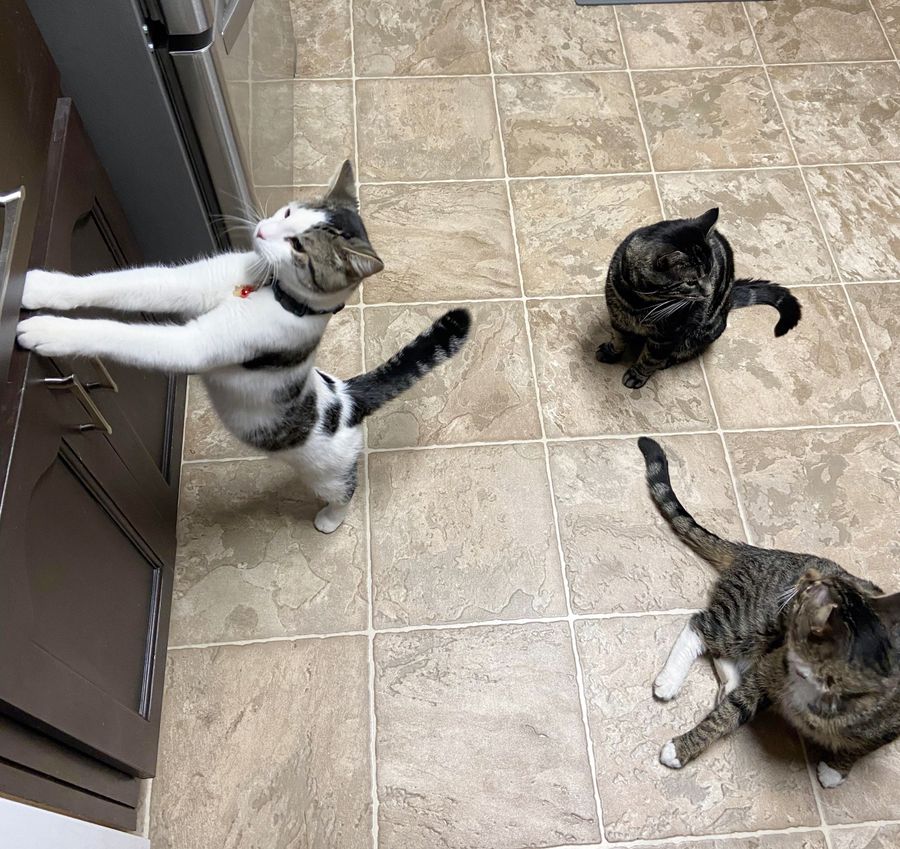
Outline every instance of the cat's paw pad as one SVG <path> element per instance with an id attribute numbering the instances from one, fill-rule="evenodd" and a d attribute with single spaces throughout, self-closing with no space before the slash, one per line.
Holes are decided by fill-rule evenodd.
<path id="1" fill-rule="evenodd" d="M 653 691 L 656 698 L 662 701 L 668 701 L 674 698 L 680 690 L 680 682 L 673 676 L 666 675 L 666 670 L 663 670 L 657 677 L 654 682 Z"/>
<path id="2" fill-rule="evenodd" d="M 625 374 L 622 381 L 625 386 L 630 389 L 638 389 L 644 386 L 649 378 L 637 372 L 633 369 L 629 369 Z"/>
<path id="3" fill-rule="evenodd" d="M 659 755 L 660 763 L 672 769 L 681 769 L 683 765 L 679 758 L 678 758 L 674 742 L 670 740 L 662 748 Z"/>
<path id="4" fill-rule="evenodd" d="M 845 776 L 822 761 L 817 765 L 817 773 L 820 784 L 823 788 L 830 789 L 837 787 L 845 781 Z"/>
<path id="5" fill-rule="evenodd" d="M 17 341 L 20 346 L 43 356 L 54 356 L 73 355 L 80 352 L 83 341 L 77 327 L 77 321 L 56 316 L 35 316 L 19 322 L 17 329 Z"/>
<path id="6" fill-rule="evenodd" d="M 328 505 L 317 513 L 314 522 L 316 529 L 325 534 L 330 534 L 337 530 L 343 522 L 347 511 L 346 507 L 337 507 L 333 505 Z"/>
<path id="7" fill-rule="evenodd" d="M 73 296 L 76 290 L 67 284 L 69 276 L 62 273 L 37 269 L 27 272 L 22 300 L 22 308 L 29 310 L 34 310 L 43 308 L 52 309 L 71 309 L 78 305 Z"/>
<path id="8" fill-rule="evenodd" d="M 600 345 L 596 350 L 595 357 L 598 362 L 609 364 L 613 364 L 619 362 L 622 357 L 622 352 L 616 349 L 612 342 L 607 342 Z"/>

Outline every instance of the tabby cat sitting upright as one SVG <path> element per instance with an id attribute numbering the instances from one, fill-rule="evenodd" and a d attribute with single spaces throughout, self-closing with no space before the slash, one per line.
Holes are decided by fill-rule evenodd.
<path id="1" fill-rule="evenodd" d="M 643 437 L 638 442 L 646 461 L 648 482 L 653 501 L 681 539 L 718 570 L 719 576 L 706 609 L 693 615 L 677 639 L 654 685 L 655 696 L 668 701 L 678 693 L 694 660 L 708 651 L 721 683 L 716 707 L 693 728 L 662 746 L 661 763 L 678 770 L 720 738 L 736 729 L 772 704 L 801 735 L 817 744 L 824 753 L 817 770 L 820 783 L 828 789 L 843 782 L 855 760 L 900 737 L 900 593 L 885 597 L 873 583 L 854 576 L 832 561 L 812 555 L 771 550 L 724 540 L 699 526 L 678 500 L 671 487 L 666 456 L 657 442 Z"/>
<path id="2" fill-rule="evenodd" d="M 257 225 L 253 252 L 224 254 L 183 266 L 131 269 L 78 278 L 57 272 L 33 271 L 27 275 L 23 303 L 24 308 L 62 310 L 93 306 L 125 311 L 177 314 L 187 321 L 182 324 L 147 324 L 41 315 L 20 321 L 17 341 L 25 348 L 50 356 L 97 356 L 153 370 L 200 373 L 215 408 L 227 428 L 244 443 L 277 455 L 295 464 L 316 494 L 328 503 L 315 518 L 315 527 L 327 534 L 337 529 L 344 519 L 357 482 L 357 461 L 362 449 L 361 421 L 459 350 L 469 331 L 470 313 L 459 309 L 446 313 L 427 330 L 375 370 L 342 382 L 314 368 L 314 354 L 329 321 L 365 278 L 384 268 L 369 240 L 360 215 L 352 168 L 346 161 L 319 204 L 290 203 Z"/>
<path id="3" fill-rule="evenodd" d="M 725 331 L 729 310 L 759 304 L 767 304 L 776 307 L 780 315 L 774 336 L 784 335 L 798 323 L 802 314 L 798 301 L 787 289 L 767 281 L 734 278 L 733 256 L 728 242 L 715 228 L 719 209 L 713 208 L 697 218 L 667 220 L 634 231 L 618 246 L 610 262 L 605 289 L 606 300 L 614 332 L 613 340 L 600 345 L 596 352 L 597 361 L 608 363 L 618 363 L 630 342 L 640 346 L 639 356 L 623 377 L 624 386 L 634 389 L 641 388 L 655 372 L 696 357 Z"/>

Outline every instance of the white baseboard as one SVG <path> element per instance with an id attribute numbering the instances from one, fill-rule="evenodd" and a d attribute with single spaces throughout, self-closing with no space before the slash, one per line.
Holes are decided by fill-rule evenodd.
<path id="1" fill-rule="evenodd" d="M 83 821 L 0 797 L 0 848 L 5 849 L 150 849 L 149 839 Z"/>

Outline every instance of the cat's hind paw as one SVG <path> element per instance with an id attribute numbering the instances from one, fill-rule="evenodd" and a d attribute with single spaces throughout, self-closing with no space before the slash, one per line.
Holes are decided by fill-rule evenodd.
<path id="1" fill-rule="evenodd" d="M 17 327 L 17 341 L 20 346 L 43 356 L 65 356 L 86 353 L 83 349 L 84 339 L 79 327 L 80 321 L 56 316 L 39 315 L 22 320 Z"/>
<path id="2" fill-rule="evenodd" d="M 609 364 L 613 364 L 619 362 L 622 357 L 622 351 L 618 350 L 612 342 L 607 342 L 600 345 L 596 350 L 595 357 L 598 362 Z"/>
<path id="3" fill-rule="evenodd" d="M 318 512 L 314 520 L 314 524 L 317 530 L 323 533 L 328 534 L 332 533 L 338 529 L 345 519 L 348 509 L 348 505 L 336 504 L 329 504 Z"/>
<path id="4" fill-rule="evenodd" d="M 77 301 L 77 287 L 69 285 L 69 275 L 62 273 L 36 269 L 27 272 L 22 300 L 22 307 L 27 310 L 46 309 L 69 310 L 79 305 Z"/>
<path id="5" fill-rule="evenodd" d="M 822 760 L 817 766 L 817 773 L 818 779 L 822 787 L 828 789 L 832 789 L 838 786 L 844 782 L 846 777 L 836 770 L 831 767 Z"/>
<path id="6" fill-rule="evenodd" d="M 644 386 L 649 378 L 649 376 L 645 376 L 636 371 L 635 369 L 631 368 L 625 374 L 622 381 L 625 386 L 630 389 L 638 389 Z"/>
<path id="7" fill-rule="evenodd" d="M 681 769 L 683 765 L 677 754 L 674 741 L 670 740 L 662 747 L 659 756 L 660 763 L 672 769 Z"/>

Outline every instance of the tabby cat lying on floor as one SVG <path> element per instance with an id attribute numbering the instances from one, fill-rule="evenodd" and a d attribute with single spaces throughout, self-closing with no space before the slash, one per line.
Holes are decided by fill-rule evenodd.
<path id="1" fill-rule="evenodd" d="M 641 346 L 637 361 L 624 373 L 623 382 L 626 387 L 636 389 L 644 385 L 654 372 L 696 357 L 725 331 L 729 310 L 759 304 L 775 306 L 781 315 L 775 329 L 775 336 L 785 335 L 801 318 L 800 304 L 787 289 L 767 281 L 735 279 L 732 252 L 727 240 L 715 230 L 719 210 L 714 208 L 697 218 L 664 221 L 634 231 L 617 247 L 609 266 L 605 294 L 615 338 L 598 346 L 596 357 L 599 362 L 618 363 L 630 342 Z"/>
<path id="2" fill-rule="evenodd" d="M 369 241 L 361 218 L 351 165 L 346 161 L 319 204 L 290 203 L 257 225 L 253 252 L 224 254 L 183 266 L 131 269 L 76 278 L 57 272 L 33 271 L 27 274 L 23 307 L 62 310 L 94 306 L 126 311 L 177 314 L 188 320 L 183 324 L 139 324 L 40 315 L 20 321 L 17 341 L 42 355 L 105 357 L 146 369 L 201 374 L 215 408 L 227 428 L 246 444 L 274 453 L 296 465 L 317 495 L 328 502 L 315 518 L 316 527 L 327 534 L 337 529 L 344 519 L 356 485 L 362 420 L 459 350 L 468 333 L 471 318 L 466 310 L 450 310 L 405 348 L 374 370 L 343 382 L 314 368 L 314 354 L 329 321 L 365 278 L 384 268 Z"/>
<path id="3" fill-rule="evenodd" d="M 900 737 L 900 593 L 885 597 L 873 583 L 851 575 L 834 562 L 811 555 L 763 549 L 722 539 L 699 526 L 678 500 L 671 487 L 666 456 L 658 443 L 643 437 L 638 442 L 647 464 L 647 479 L 654 502 L 682 539 L 720 572 L 707 609 L 692 616 L 677 640 L 653 687 L 656 697 L 668 701 L 678 693 L 694 660 L 709 651 L 721 682 L 716 706 L 695 728 L 663 745 L 659 760 L 668 767 L 680 769 L 715 741 L 733 731 L 771 703 L 807 739 L 821 746 L 824 756 L 817 769 L 820 782 L 827 789 L 843 782 L 855 760 Z"/>

